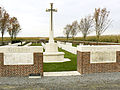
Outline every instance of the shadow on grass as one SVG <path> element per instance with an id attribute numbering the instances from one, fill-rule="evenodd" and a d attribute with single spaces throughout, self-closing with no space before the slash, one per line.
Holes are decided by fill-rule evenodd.
<path id="1" fill-rule="evenodd" d="M 44 63 L 43 66 L 44 72 L 50 72 L 63 71 L 76 71 L 77 69 L 77 55 L 73 54 L 59 48 L 60 53 L 61 52 L 64 52 L 65 53 L 64 58 L 69 58 L 71 61 L 59 63 Z"/>

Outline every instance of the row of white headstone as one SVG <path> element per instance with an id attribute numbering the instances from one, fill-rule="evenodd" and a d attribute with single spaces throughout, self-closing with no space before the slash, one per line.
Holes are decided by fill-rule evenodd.
<path id="1" fill-rule="evenodd" d="M 80 47 L 80 45 L 76 47 L 74 47 L 69 43 L 63 44 L 63 41 L 61 45 L 59 42 L 57 43 L 59 43 L 58 46 L 65 50 L 69 52 L 71 52 L 75 54 L 78 52 L 76 51 L 85 52 L 90 52 L 90 62 L 93 63 L 103 63 L 108 62 L 106 63 L 116 62 L 116 51 L 120 51 L 120 46 L 118 45 L 114 46 L 116 45 L 111 46 L 113 45 L 110 45 L 106 46 L 108 45 L 96 46 L 90 46 L 86 45 L 82 46 L 82 44 Z M 13 65 L 28 64 L 33 64 L 33 53 L 35 52 L 39 52 L 43 53 L 43 47 L 41 46 L 33 46 L 35 47 L 29 46 L 25 47 L 19 46 L 20 47 L 11 46 L 8 46 L 4 47 L 0 47 L 0 53 L 4 53 L 4 60 L 5 60 L 4 64 L 7 65 Z"/>
<path id="2" fill-rule="evenodd" d="M 58 47 L 63 49 L 71 53 L 76 54 L 77 54 L 77 47 L 72 46 L 72 43 L 70 43 L 66 42 L 68 43 L 62 42 L 57 41 Z"/>
<path id="3" fill-rule="evenodd" d="M 80 44 L 76 47 L 72 46 L 72 43 L 59 42 L 59 40 L 57 43 L 60 49 L 61 48 L 65 50 L 74 54 L 77 54 L 77 51 L 84 52 L 90 52 L 90 63 L 107 63 L 116 62 L 116 56 L 117 58 L 116 53 L 118 51 L 120 51 L 120 46 L 118 45 L 100 45 L 102 46 L 98 45 L 91 45 L 93 46 L 88 45 L 84 45 Z"/>
<path id="4" fill-rule="evenodd" d="M 76 54 L 77 54 L 76 51 L 77 53 L 77 48 L 72 46 L 72 43 L 66 43 L 57 41 L 57 43 L 58 47 L 63 49 L 71 53 Z M 45 48 L 45 44 L 43 43 L 40 44 L 43 46 L 44 50 Z"/>

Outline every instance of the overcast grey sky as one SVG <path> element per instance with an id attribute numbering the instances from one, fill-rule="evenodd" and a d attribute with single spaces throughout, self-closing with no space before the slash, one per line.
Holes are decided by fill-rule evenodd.
<path id="1" fill-rule="evenodd" d="M 107 8 L 108 11 L 110 11 L 110 17 L 113 21 L 111 25 L 108 29 L 104 34 L 120 34 L 120 0 L 0 0 L 0 6 L 4 7 L 11 17 L 13 16 L 17 17 L 20 23 L 22 30 L 19 36 L 33 36 L 40 37 L 49 36 L 49 17 L 50 13 L 46 12 L 45 13 L 46 8 L 50 8 L 50 7 L 49 3 L 52 2 L 54 3 L 54 8 L 57 8 L 58 12 L 55 12 L 54 15 L 54 36 L 63 36 L 63 28 L 64 28 L 66 24 L 70 24 L 75 20 L 77 20 L 79 22 L 81 18 L 90 14 L 93 14 L 95 8 Z M 93 35 L 94 33 L 90 34 Z M 81 34 L 77 35 L 80 36 L 80 35 Z M 6 35 L 7 37 L 7 34 Z"/>

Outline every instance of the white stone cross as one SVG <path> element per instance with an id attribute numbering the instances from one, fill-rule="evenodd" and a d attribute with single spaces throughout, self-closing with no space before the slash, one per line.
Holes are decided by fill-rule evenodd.
<path id="1" fill-rule="evenodd" d="M 50 3 L 50 9 L 46 9 L 46 12 L 50 12 L 50 25 L 49 38 L 49 43 L 54 43 L 53 28 L 53 12 L 57 12 L 57 10 L 55 9 L 53 9 L 53 3 Z"/>

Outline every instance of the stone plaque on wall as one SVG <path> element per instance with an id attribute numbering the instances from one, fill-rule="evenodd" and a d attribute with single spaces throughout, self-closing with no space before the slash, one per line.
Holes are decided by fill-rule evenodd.
<path id="1" fill-rule="evenodd" d="M 92 51 L 90 55 L 90 63 L 107 63 L 116 62 L 116 51 L 108 50 L 104 51 L 106 50 L 98 51 L 100 50 L 96 51 Z"/>
<path id="2" fill-rule="evenodd" d="M 34 63 L 33 60 L 33 53 L 4 53 L 4 65 L 32 65 Z"/>

